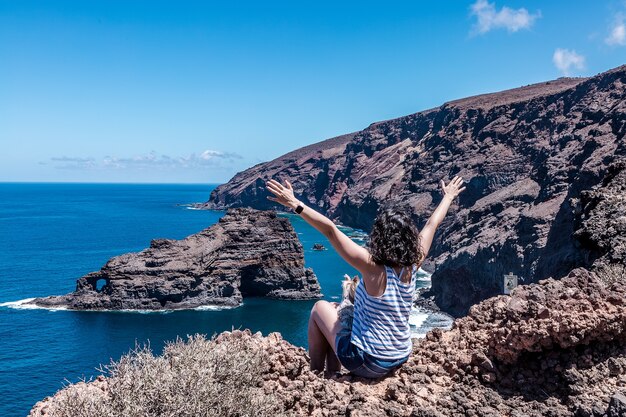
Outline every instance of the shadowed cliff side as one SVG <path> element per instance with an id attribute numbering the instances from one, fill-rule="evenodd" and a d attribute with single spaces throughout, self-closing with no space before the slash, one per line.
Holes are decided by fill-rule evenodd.
<path id="1" fill-rule="evenodd" d="M 582 220 L 586 192 L 603 181 L 610 165 L 626 157 L 626 65 L 590 78 L 561 79 L 511 90 L 453 101 L 434 109 L 387 121 L 375 123 L 362 131 L 311 145 L 237 174 L 231 181 L 216 188 L 204 208 L 219 208 L 236 206 L 271 207 L 263 183 L 268 178 L 289 178 L 299 198 L 343 224 L 368 230 L 380 205 L 389 200 L 409 202 L 415 209 L 418 223 L 433 210 L 440 198 L 438 181 L 459 174 L 468 181 L 467 188 L 440 228 L 430 258 L 435 271 L 432 277 L 432 293 L 441 308 L 455 315 L 465 315 L 472 304 L 501 292 L 502 276 L 510 271 L 518 276 L 523 284 L 554 276 L 563 276 L 575 267 L 592 265 L 598 249 L 588 240 L 573 237 Z"/>

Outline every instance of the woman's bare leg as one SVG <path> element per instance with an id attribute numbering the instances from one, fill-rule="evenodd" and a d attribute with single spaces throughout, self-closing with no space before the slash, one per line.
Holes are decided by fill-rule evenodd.
<path id="1" fill-rule="evenodd" d="M 325 361 L 328 373 L 340 370 L 341 365 L 334 351 L 335 347 L 335 337 L 340 328 L 340 325 L 336 308 L 333 304 L 323 300 L 316 302 L 312 309 L 309 322 L 308 336 L 309 340 L 309 355 L 311 359 L 311 369 L 319 371 L 324 369 Z"/>
<path id="2" fill-rule="evenodd" d="M 311 361 L 310 365 L 311 371 L 324 371 L 324 366 L 326 354 L 330 347 L 323 334 L 313 318 L 313 310 L 312 310 L 308 325 L 308 342 L 309 356 Z"/>
<path id="3" fill-rule="evenodd" d="M 327 351 L 326 358 L 326 371 L 330 373 L 332 373 L 337 372 L 341 370 L 341 364 L 337 356 L 334 351 L 335 350 L 330 349 Z"/>

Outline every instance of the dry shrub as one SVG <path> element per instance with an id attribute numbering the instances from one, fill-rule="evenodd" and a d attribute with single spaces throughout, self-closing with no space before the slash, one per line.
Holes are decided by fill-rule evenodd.
<path id="1" fill-rule="evenodd" d="M 261 387 L 263 363 L 265 356 L 263 350 L 239 338 L 226 338 L 217 343 L 214 336 L 210 341 L 201 335 L 189 336 L 186 342 L 180 339 L 167 344 L 161 356 L 154 356 L 149 345 L 137 346 L 117 362 L 113 361 L 99 370 L 108 373 L 106 383 L 80 383 L 66 387 L 47 408 L 48 416 L 79 417 L 128 417 L 161 416 L 165 417 L 232 416 L 272 416 L 276 414 L 271 396 L 265 395 Z"/>

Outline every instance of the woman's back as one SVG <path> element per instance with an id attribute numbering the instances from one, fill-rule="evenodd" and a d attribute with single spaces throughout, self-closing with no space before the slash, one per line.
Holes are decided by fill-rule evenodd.
<path id="1" fill-rule="evenodd" d="M 411 275 L 411 279 L 409 283 L 402 282 L 391 267 L 385 265 L 386 277 L 386 285 L 383 294 L 379 296 L 373 296 L 367 293 L 364 280 L 360 281 L 356 290 L 354 308 L 354 315 L 351 342 L 373 356 L 383 359 L 397 359 L 405 357 L 411 353 L 412 347 L 410 336 L 409 316 L 412 306 L 415 287 L 415 273 L 417 269 L 414 265 Z"/>
<path id="2" fill-rule="evenodd" d="M 391 268 L 386 265 L 420 265 L 428 253 L 437 228 L 445 216 L 454 198 L 464 189 L 462 179 L 457 176 L 447 184 L 441 179 L 443 198 L 420 232 L 417 229 L 409 206 L 380 206 L 370 232 L 367 248 L 360 246 L 339 229 L 330 219 L 310 208 L 296 198 L 291 183 L 284 179 L 284 185 L 273 179 L 267 180 L 267 188 L 273 195 L 266 198 L 292 209 L 325 236 L 341 257 L 362 274 L 363 278 L 357 289 L 353 331 L 350 337 L 340 335 L 336 307 L 324 300 L 316 302 L 311 312 L 308 329 L 309 352 L 311 360 L 311 369 L 315 371 L 325 370 L 336 371 L 343 365 L 352 372 L 369 377 L 380 377 L 407 360 L 412 348 L 410 336 L 409 318 L 415 286 L 415 266 L 409 283 L 402 283 Z M 381 266 L 385 264 L 385 288 L 374 288 L 384 283 L 376 278 L 382 273 Z M 378 294 L 380 290 L 385 291 L 378 297 L 369 295 L 365 289 L 366 280 L 373 294 Z"/>

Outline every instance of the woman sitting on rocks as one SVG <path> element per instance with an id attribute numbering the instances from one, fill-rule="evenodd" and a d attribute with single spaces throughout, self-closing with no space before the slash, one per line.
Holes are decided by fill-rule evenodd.
<path id="1" fill-rule="evenodd" d="M 286 179 L 283 185 L 273 179 L 267 182 L 267 189 L 276 197 L 268 196 L 269 199 L 292 209 L 306 221 L 326 236 L 338 253 L 363 276 L 356 289 L 354 308 L 353 328 L 351 333 L 342 332 L 335 305 L 325 300 L 317 301 L 311 311 L 308 327 L 308 345 L 312 371 L 323 371 L 325 366 L 329 374 L 340 371 L 342 365 L 354 375 L 370 378 L 381 378 L 407 361 L 412 349 L 410 326 L 408 322 L 415 289 L 415 273 L 428 253 L 436 230 L 446 214 L 452 201 L 465 187 L 461 188 L 463 180 L 456 176 L 450 183 L 441 182 L 444 197 L 420 233 L 408 212 L 397 208 L 386 208 L 379 210 L 369 237 L 368 248 L 361 247 L 340 231 L 332 221 L 295 198 L 291 184 Z"/>

